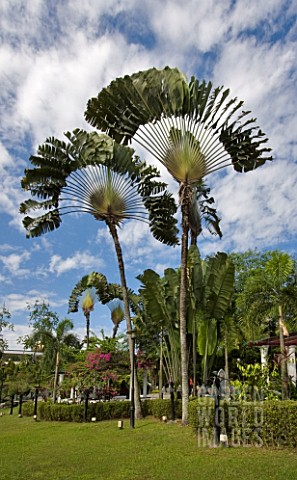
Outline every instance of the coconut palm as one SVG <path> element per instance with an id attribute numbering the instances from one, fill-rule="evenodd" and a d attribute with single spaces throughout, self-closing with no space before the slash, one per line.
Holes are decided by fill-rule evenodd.
<path id="1" fill-rule="evenodd" d="M 155 167 L 149 166 L 133 157 L 133 149 L 119 145 L 105 134 L 89 133 L 78 129 L 71 133 L 66 133 L 67 143 L 54 138 L 47 139 L 45 143 L 39 147 L 37 156 L 30 156 L 31 163 L 37 168 L 25 170 L 25 175 L 22 181 L 22 187 L 40 200 L 28 200 L 21 204 L 20 211 L 25 213 L 39 209 L 47 210 L 45 214 L 34 218 L 26 216 L 23 221 L 28 237 L 35 237 L 59 227 L 65 213 L 90 213 L 96 220 L 105 222 L 113 239 L 117 257 L 121 281 L 127 330 L 132 331 L 132 325 L 129 309 L 128 292 L 121 246 L 118 235 L 118 228 L 126 218 L 147 221 L 155 238 L 170 245 L 176 244 L 176 220 L 172 217 L 176 210 L 175 202 L 165 189 L 166 185 L 156 180 L 159 174 Z M 134 353 L 132 340 L 129 336 L 129 343 L 131 366 Z M 140 401 L 136 401 L 136 416 L 140 416 Z M 168 217 L 170 223 L 163 221 Z"/>
<path id="2" fill-rule="evenodd" d="M 180 313 L 180 331 L 182 382 L 183 395 L 182 400 L 182 420 L 185 425 L 188 421 L 188 382 L 186 337 L 187 283 L 186 274 L 190 209 L 195 189 L 199 182 L 208 175 L 228 166 L 232 166 L 237 172 L 245 172 L 255 169 L 271 159 L 269 155 L 270 149 L 265 146 L 267 139 L 248 112 L 242 110 L 243 102 L 229 96 L 230 92 L 222 87 L 214 88 L 211 82 L 200 81 L 194 77 L 188 82 L 186 76 L 177 69 L 167 67 L 161 71 L 154 68 L 114 80 L 95 97 L 89 100 L 85 114 L 85 119 L 98 129 L 106 132 L 119 143 L 126 144 L 134 140 L 143 147 L 165 166 L 179 186 L 179 193 L 182 218 Z"/>

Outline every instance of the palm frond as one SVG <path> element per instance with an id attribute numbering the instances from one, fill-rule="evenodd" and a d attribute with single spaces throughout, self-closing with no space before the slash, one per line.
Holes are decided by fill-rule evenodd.
<path id="1" fill-rule="evenodd" d="M 246 171 L 256 168 L 271 159 L 269 148 L 263 146 L 268 141 L 264 134 L 255 123 L 255 119 L 249 116 L 250 112 L 242 110 L 243 102 L 235 98 L 229 99 L 230 91 L 221 87 L 213 88 L 211 82 L 199 81 L 193 77 L 189 83 L 184 75 L 176 69 L 167 67 L 161 71 L 154 68 L 115 80 L 95 97 L 89 100 L 85 114 L 86 120 L 98 128 L 108 133 L 119 143 L 127 144 L 133 139 L 141 145 L 169 169 L 173 176 L 179 181 L 188 179 L 191 183 L 197 181 L 206 175 L 231 164 L 238 171 Z M 188 165 L 185 169 L 185 158 Z M 192 136 L 195 142 L 189 140 Z"/>

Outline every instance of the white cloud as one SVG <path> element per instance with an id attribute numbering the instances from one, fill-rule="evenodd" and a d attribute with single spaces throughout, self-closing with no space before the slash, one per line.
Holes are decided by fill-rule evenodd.
<path id="1" fill-rule="evenodd" d="M 59 276 L 68 271 L 73 270 L 80 270 L 84 271 L 87 270 L 92 271 L 97 268 L 102 268 L 105 264 L 104 260 L 94 257 L 94 255 L 86 251 L 84 252 L 76 251 L 73 256 L 64 259 L 59 255 L 56 254 L 51 257 L 50 262 L 49 269 L 51 273 L 55 273 L 58 277 Z"/>
<path id="2" fill-rule="evenodd" d="M 159 43 L 166 42 L 171 46 L 178 45 L 178 50 L 182 49 L 186 50 L 194 46 L 201 51 L 206 51 L 219 42 L 222 37 L 228 30 L 228 22 L 225 21 L 228 14 L 229 6 L 228 2 L 218 2 L 214 0 L 204 1 L 190 0 L 187 4 L 187 9 L 184 4 L 177 1 L 163 1 L 158 3 L 158 8 L 153 9 L 152 14 L 152 25 L 159 38 Z"/>
<path id="3" fill-rule="evenodd" d="M 297 234 L 297 213 L 293 207 L 297 199 L 296 189 L 297 181 L 297 165 L 293 163 L 283 162 L 273 162 L 247 174 L 239 174 L 230 169 L 222 178 L 218 176 L 212 180 L 213 186 L 212 193 L 216 201 L 216 207 L 222 219 L 221 226 L 224 238 L 219 242 L 216 238 L 207 245 L 206 254 L 214 248 L 227 250 L 242 251 L 251 248 L 264 248 L 288 240 Z M 282 235 L 285 230 L 287 232 L 286 236 Z"/>
<path id="4" fill-rule="evenodd" d="M 28 325 L 24 324 L 19 324 L 14 327 L 14 330 L 6 330 L 3 332 L 3 336 L 5 340 L 8 344 L 8 349 L 11 350 L 23 350 L 23 347 L 21 341 L 20 343 L 20 338 L 30 334 L 32 333 Z"/>
<path id="5" fill-rule="evenodd" d="M 2 255 L 0 256 L 0 260 L 2 263 L 4 267 L 4 269 L 14 276 L 17 275 L 22 277 L 27 275 L 30 271 L 26 268 L 21 268 L 21 263 L 26 262 L 30 259 L 31 255 L 29 251 L 24 251 L 24 252 L 20 254 L 14 253 L 11 254 L 6 256 Z"/>
<path id="6" fill-rule="evenodd" d="M 61 306 L 66 304 L 66 300 L 62 299 L 62 300 L 56 298 L 56 293 L 47 291 L 49 292 L 33 289 L 29 290 L 25 293 L 10 293 L 0 298 L 1 304 L 5 304 L 6 307 L 11 314 L 18 316 L 19 313 L 28 310 L 28 305 L 32 306 L 37 302 L 44 302 L 49 305 L 53 308 Z M 12 319 L 12 323 L 15 323 L 14 316 Z"/>

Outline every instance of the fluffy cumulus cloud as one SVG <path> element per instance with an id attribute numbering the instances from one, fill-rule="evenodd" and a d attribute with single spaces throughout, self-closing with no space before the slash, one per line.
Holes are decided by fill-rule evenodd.
<path id="1" fill-rule="evenodd" d="M 224 236 L 220 241 L 204 233 L 199 240 L 203 254 L 224 250 L 243 250 L 247 248 L 289 248 L 292 253 L 296 247 L 297 216 L 293 206 L 296 202 L 297 167 L 296 122 L 297 101 L 296 96 L 297 4 L 288 0 L 269 0 L 265 2 L 238 0 L 215 1 L 191 0 L 182 3 L 176 0 L 113 0 L 48 2 L 44 0 L 4 0 L 0 5 L 1 44 L 0 49 L 0 266 L 0 299 L 9 298 L 14 314 L 21 315 L 22 308 L 15 308 L 26 298 L 32 299 L 28 292 L 36 291 L 36 280 L 39 284 L 37 295 L 47 291 L 47 298 L 56 303 L 62 316 L 66 312 L 67 295 L 79 277 L 95 269 L 113 278 L 117 269 L 113 242 L 107 230 L 93 225 L 81 228 L 77 222 L 64 221 L 59 231 L 27 243 L 18 205 L 27 197 L 19 186 L 25 168 L 30 168 L 29 157 L 48 136 L 63 138 L 63 132 L 77 128 L 91 128 L 83 119 L 87 101 L 114 78 L 152 67 L 176 66 L 187 74 L 230 88 L 232 96 L 245 100 L 245 109 L 251 109 L 261 128 L 269 136 L 269 144 L 273 149 L 274 161 L 247 175 L 236 174 L 231 169 L 206 179 L 215 198 Z M 129 283 L 145 268 L 153 268 L 160 273 L 168 266 L 178 266 L 180 250 L 163 246 L 152 238 L 147 225 L 137 222 L 127 222 L 119 232 Z M 177 199 L 177 186 L 162 167 L 161 174 Z M 151 163 L 155 161 L 136 145 L 136 152 Z"/>
<path id="2" fill-rule="evenodd" d="M 73 256 L 64 258 L 64 259 L 59 255 L 53 255 L 50 260 L 49 269 L 51 273 L 55 273 L 58 276 L 62 275 L 62 274 L 71 270 L 79 270 L 83 272 L 93 269 L 100 269 L 104 265 L 104 261 L 100 259 L 94 257 L 94 255 L 87 251 L 83 252 L 78 252 L 73 253 Z"/>
<path id="3" fill-rule="evenodd" d="M 2 262 L 4 270 L 5 271 L 14 276 L 16 275 L 21 276 L 23 277 L 28 275 L 28 271 L 30 271 L 26 268 L 22 268 L 22 264 L 30 259 L 30 254 L 29 250 L 21 253 L 12 253 L 5 256 L 3 255 L 0 256 L 0 261 Z"/>

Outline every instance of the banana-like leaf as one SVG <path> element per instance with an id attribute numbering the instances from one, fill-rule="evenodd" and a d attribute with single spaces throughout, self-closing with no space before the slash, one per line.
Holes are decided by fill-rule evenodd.
<path id="1" fill-rule="evenodd" d="M 206 319 L 200 323 L 198 330 L 198 350 L 199 354 L 205 357 L 212 355 L 216 347 L 217 343 L 217 320 L 213 319 Z"/>
<path id="2" fill-rule="evenodd" d="M 207 263 L 205 274 L 205 291 L 204 295 L 205 303 L 205 313 L 210 318 L 220 319 L 224 317 L 229 308 L 231 299 L 234 289 L 234 279 L 235 271 L 233 263 L 226 253 L 218 252 L 215 256 L 210 258 Z"/>

